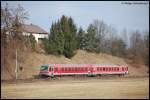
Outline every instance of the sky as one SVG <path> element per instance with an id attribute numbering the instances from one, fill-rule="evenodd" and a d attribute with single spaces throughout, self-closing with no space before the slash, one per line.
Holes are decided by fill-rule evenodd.
<path id="1" fill-rule="evenodd" d="M 127 39 L 126 41 L 129 47 L 129 39 L 131 35 L 130 33 L 131 33 L 136 30 L 142 31 L 142 32 L 146 30 L 149 31 L 149 1 L 1 1 L 1 5 L 3 6 L 7 3 L 9 4 L 10 8 L 17 7 L 19 3 L 26 11 L 28 11 L 29 16 L 29 20 L 28 20 L 24 23 L 28 24 L 32 24 L 31 23 L 39 26 L 49 33 L 51 24 L 61 18 L 62 15 L 65 15 L 69 17 L 71 16 L 74 20 L 74 21 L 78 28 L 81 26 L 86 32 L 88 25 L 92 23 L 95 19 L 102 20 L 108 25 L 112 26 L 117 30 L 117 34 L 124 38 L 122 33 L 124 29 L 126 29 L 127 35 Z"/>
<path id="2" fill-rule="evenodd" d="M 29 20 L 26 21 L 27 25 L 31 23 L 37 25 L 41 27 L 48 32 L 49 32 L 52 22 L 56 21 L 61 18 L 62 15 L 65 15 L 69 17 L 71 16 L 74 20 L 74 21 L 78 28 L 81 26 L 84 30 L 86 30 L 89 24 L 93 22 L 94 19 L 103 20 L 107 25 L 112 25 L 120 32 L 124 29 L 126 29 L 130 31 L 133 30 L 138 30 L 142 31 L 147 30 L 149 31 L 149 1 L 1 1 L 1 5 L 3 6 L 7 3 L 8 3 L 10 7 L 15 7 L 19 4 L 24 7 L 27 12 L 28 10 L 29 16 Z"/>

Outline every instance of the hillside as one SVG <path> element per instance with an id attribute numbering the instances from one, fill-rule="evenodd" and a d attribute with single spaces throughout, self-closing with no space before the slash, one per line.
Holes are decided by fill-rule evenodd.
<path id="1" fill-rule="evenodd" d="M 19 64 L 19 65 L 23 67 L 23 70 L 21 71 L 19 71 L 19 79 L 32 78 L 36 75 L 38 75 L 40 66 L 44 64 L 56 63 L 69 64 L 103 64 L 121 64 L 128 65 L 129 69 L 129 75 L 132 76 L 144 76 L 148 74 L 147 71 L 148 69 L 149 68 L 143 65 L 137 65 L 140 67 L 137 67 L 134 63 L 134 66 L 127 63 L 125 59 L 113 56 L 106 54 L 101 54 L 89 53 L 85 51 L 79 50 L 78 50 L 76 55 L 71 59 L 66 58 L 63 56 L 46 55 L 44 54 L 33 52 L 35 53 L 28 53 L 27 57 L 24 62 L 25 63 Z M 12 63 L 7 69 L 1 70 L 1 79 L 3 80 L 12 79 L 15 75 L 14 71 L 15 69 L 15 63 Z M 13 62 L 15 62 L 15 59 L 13 59 Z"/>

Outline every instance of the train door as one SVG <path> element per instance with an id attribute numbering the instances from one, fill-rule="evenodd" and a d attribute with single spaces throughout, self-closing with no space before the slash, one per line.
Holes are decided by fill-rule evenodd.
<path id="1" fill-rule="evenodd" d="M 91 64 L 88 68 L 88 76 L 92 76 L 93 70 L 92 66 Z"/>
<path id="2" fill-rule="evenodd" d="M 49 68 L 50 74 L 51 72 L 51 77 L 54 77 L 54 66 L 50 66 Z"/>

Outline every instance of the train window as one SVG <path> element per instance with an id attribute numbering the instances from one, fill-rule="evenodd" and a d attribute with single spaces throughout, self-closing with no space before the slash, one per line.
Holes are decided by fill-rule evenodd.
<path id="1" fill-rule="evenodd" d="M 71 71 L 73 71 L 73 68 L 71 66 Z"/>
<path id="2" fill-rule="evenodd" d="M 71 66 L 70 68 L 70 72 L 72 70 Z"/>
<path id="3" fill-rule="evenodd" d="M 61 70 L 64 71 L 64 68 L 62 66 Z"/>
<path id="4" fill-rule="evenodd" d="M 114 66 L 113 71 L 115 71 L 115 67 Z"/>
<path id="5" fill-rule="evenodd" d="M 85 71 L 87 71 L 87 68 L 85 68 Z"/>
<path id="6" fill-rule="evenodd" d="M 64 67 L 64 71 L 66 71 L 66 67 Z"/>
<path id="7" fill-rule="evenodd" d="M 77 67 L 75 67 L 75 71 L 77 71 Z"/>
<path id="8" fill-rule="evenodd" d="M 111 69 L 112 68 L 109 68 L 109 72 Z"/>
<path id="9" fill-rule="evenodd" d="M 74 71 L 77 71 L 77 67 L 73 68 L 76 70 Z"/>
<path id="10" fill-rule="evenodd" d="M 119 68 L 117 68 L 117 71 L 119 71 Z"/>
<path id="11" fill-rule="evenodd" d="M 71 66 L 70 71 L 72 71 L 72 67 Z"/>
<path id="12" fill-rule="evenodd" d="M 73 71 L 73 67 L 71 67 L 71 71 Z"/>
<path id="13" fill-rule="evenodd" d="M 55 68 L 55 71 L 57 71 L 57 68 Z"/>
<path id="14" fill-rule="evenodd" d="M 124 71 L 124 68 L 122 66 L 122 71 Z"/>
<path id="15" fill-rule="evenodd" d="M 51 71 L 51 67 L 49 67 L 49 71 Z"/>
<path id="16" fill-rule="evenodd" d="M 99 71 L 101 71 L 103 69 L 99 67 Z"/>
<path id="17" fill-rule="evenodd" d="M 103 71 L 105 71 L 105 68 L 103 68 Z"/>
<path id="18" fill-rule="evenodd" d="M 84 68 L 84 71 L 86 71 L 86 68 Z"/>
<path id="19" fill-rule="evenodd" d="M 64 66 L 64 71 L 66 71 L 66 68 Z"/>
<path id="20" fill-rule="evenodd" d="M 114 71 L 116 71 L 116 68 L 114 66 Z"/>

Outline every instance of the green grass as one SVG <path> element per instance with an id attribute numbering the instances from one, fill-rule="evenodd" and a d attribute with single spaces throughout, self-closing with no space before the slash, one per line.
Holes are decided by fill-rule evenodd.
<path id="1" fill-rule="evenodd" d="M 32 70 L 40 70 L 40 66 L 32 66 Z"/>

